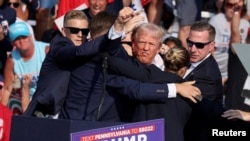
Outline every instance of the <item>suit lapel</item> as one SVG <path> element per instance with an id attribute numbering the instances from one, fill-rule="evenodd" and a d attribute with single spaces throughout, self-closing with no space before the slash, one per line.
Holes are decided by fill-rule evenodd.
<path id="1" fill-rule="evenodd" d="M 201 67 L 202 68 L 208 61 L 212 61 L 211 60 L 212 55 L 209 56 L 209 57 L 202 62 L 191 71 L 185 78 L 185 80 L 193 80 L 193 76 L 195 72 L 199 71 Z"/>

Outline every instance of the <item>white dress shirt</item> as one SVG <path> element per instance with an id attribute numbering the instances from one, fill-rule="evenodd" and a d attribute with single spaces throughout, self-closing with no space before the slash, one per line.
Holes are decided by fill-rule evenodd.
<path id="1" fill-rule="evenodd" d="M 190 67 L 188 68 L 184 76 L 183 75 L 184 80 L 188 75 L 189 74 L 201 63 L 211 55 L 211 53 L 207 55 L 204 59 L 200 61 L 195 63 L 191 63 Z"/>

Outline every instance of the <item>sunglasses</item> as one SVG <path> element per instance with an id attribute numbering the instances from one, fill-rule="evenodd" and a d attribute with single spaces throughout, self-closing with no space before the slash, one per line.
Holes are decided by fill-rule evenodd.
<path id="1" fill-rule="evenodd" d="M 194 42 L 188 39 L 186 39 L 186 40 L 188 47 L 192 47 L 194 45 L 197 47 L 195 48 L 202 49 L 206 46 L 205 45 L 211 44 L 209 43 L 213 42 L 211 41 L 204 43 L 198 42 Z"/>
<path id="2" fill-rule="evenodd" d="M 71 27 L 63 27 L 69 29 L 70 33 L 73 34 L 78 34 L 79 32 L 80 31 L 81 31 L 83 35 L 88 35 L 89 31 L 89 29 L 87 28 L 79 29 L 81 28 Z"/>
<path id="3" fill-rule="evenodd" d="M 229 9 L 237 8 L 238 10 L 242 9 L 242 7 L 241 6 L 237 6 L 236 8 L 236 4 L 234 3 L 227 3 L 226 2 L 225 7 Z"/>
<path id="4" fill-rule="evenodd" d="M 16 2 L 13 3 L 9 2 L 8 4 L 9 6 L 13 5 L 14 9 L 15 8 L 19 7 L 20 3 Z"/>

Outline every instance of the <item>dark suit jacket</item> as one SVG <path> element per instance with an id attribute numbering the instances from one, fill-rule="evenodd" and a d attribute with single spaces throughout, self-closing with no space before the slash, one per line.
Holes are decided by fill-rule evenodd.
<path id="1" fill-rule="evenodd" d="M 76 47 L 72 42 L 72 41 L 67 38 L 60 36 L 62 35 L 56 35 L 50 44 L 50 49 L 42 65 L 40 73 L 36 91 L 26 111 L 23 115 L 30 116 L 34 113 L 35 109 L 36 110 L 40 111 L 45 114 L 56 114 L 60 110 L 67 92 L 71 71 L 77 64 L 77 60 L 86 60 L 90 57 L 97 54 L 103 50 L 105 46 L 100 44 L 107 44 L 109 40 L 106 35 L 100 37 L 94 40 L 85 43 L 80 46 Z"/>
<path id="2" fill-rule="evenodd" d="M 180 77 L 173 73 L 169 72 L 165 72 L 161 70 L 153 64 L 149 66 L 145 66 L 145 65 L 137 61 L 137 59 L 132 57 L 126 58 L 128 60 L 124 60 L 124 58 L 110 56 L 108 60 L 109 68 L 111 71 L 117 74 L 127 76 L 127 77 L 142 81 L 143 82 L 158 83 L 177 82 L 184 82 L 184 80 Z"/>
<path id="3" fill-rule="evenodd" d="M 139 121 L 148 120 L 152 119 L 165 118 L 165 137 L 166 141 L 183 141 L 184 137 L 183 133 L 184 127 L 191 113 L 191 108 L 188 100 L 178 96 L 175 98 L 170 98 L 165 102 L 158 103 L 151 101 L 125 101 L 126 97 L 119 101 L 124 105 L 123 113 L 121 113 L 122 117 L 129 121 Z M 182 78 L 173 73 L 167 72 L 162 71 L 154 65 L 146 66 L 138 61 L 134 58 L 130 58 L 130 60 L 125 60 L 121 58 L 115 57 L 110 57 L 108 63 L 111 70 L 116 73 L 122 75 L 145 82 L 164 83 L 185 82 Z"/>
<path id="4" fill-rule="evenodd" d="M 190 120 L 189 120 L 185 130 L 186 136 L 186 140 L 189 141 L 195 140 L 206 141 L 208 137 L 209 133 L 206 131 L 210 131 L 210 126 L 212 127 L 214 125 L 219 124 L 220 119 L 221 120 L 226 120 L 221 118 L 221 115 L 225 110 L 222 105 L 223 91 L 221 74 L 217 63 L 213 57 L 212 55 L 211 55 L 196 67 L 195 66 L 194 70 L 189 73 L 185 79 L 186 80 L 195 80 L 196 82 L 194 85 L 198 87 L 201 91 L 202 97 L 203 95 L 203 100 L 197 104 L 193 104 L 192 109 L 193 107 L 193 111 Z"/>
<path id="5" fill-rule="evenodd" d="M 130 79 L 109 74 L 105 74 L 106 69 L 103 68 L 104 62 L 96 59 L 82 62 L 73 70 L 72 70 L 69 87 L 67 96 L 59 117 L 65 119 L 89 120 L 96 121 L 94 120 L 105 121 L 120 121 L 120 116 L 119 118 L 118 112 L 124 112 L 119 110 L 121 106 L 117 100 L 117 97 L 124 95 L 132 99 L 138 99 L 143 101 L 147 101 L 151 100 L 156 101 L 166 101 L 168 92 L 168 87 L 164 84 L 152 84 L 146 83 L 142 84 L 138 81 Z M 117 55 L 126 53 L 120 45 L 120 40 L 117 45 L 115 50 L 107 50 L 112 55 Z"/>
<path id="6" fill-rule="evenodd" d="M 215 60 L 212 55 L 211 55 L 194 69 L 193 71 L 189 73 L 185 79 L 186 80 L 194 80 L 196 81 L 195 86 L 197 86 L 201 91 L 203 98 L 205 98 L 209 100 L 217 102 L 221 104 L 222 104 L 223 93 L 222 80 L 220 70 L 219 70 L 217 62 Z"/>
<path id="7" fill-rule="evenodd" d="M 1 45 L 0 50 L 0 75 L 3 75 L 3 72 L 6 61 L 7 56 L 7 52 L 12 50 L 13 48 L 13 47 L 9 39 L 9 36 L 7 35 L 5 35 L 4 39 L 0 41 L 0 47 Z M 2 21 L 6 21 L 8 22 L 8 26 L 9 26 L 15 22 L 16 20 L 16 11 L 8 6 L 4 4 L 2 4 L 2 6 L 0 8 L 0 24 Z M 3 3 L 5 3 L 4 1 Z"/>

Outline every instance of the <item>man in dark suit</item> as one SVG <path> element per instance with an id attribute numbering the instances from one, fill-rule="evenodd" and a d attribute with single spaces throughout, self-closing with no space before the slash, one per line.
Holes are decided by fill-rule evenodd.
<path id="1" fill-rule="evenodd" d="M 209 124 L 205 124 L 207 118 L 209 123 L 212 123 L 212 119 L 213 120 L 221 119 L 219 117 L 224 110 L 222 106 L 222 88 L 220 72 L 217 64 L 215 60 L 211 54 L 214 48 L 214 43 L 215 31 L 212 26 L 205 22 L 198 22 L 193 25 L 191 29 L 190 36 L 187 40 L 189 46 L 188 50 L 190 54 L 191 67 L 188 69 L 185 80 L 195 80 L 196 82 L 194 85 L 201 89 L 202 91 L 203 100 L 197 104 L 191 104 L 192 108 L 194 111 L 192 116 L 191 121 L 187 127 L 187 135 L 192 135 L 189 137 L 195 137 L 191 139 L 196 141 L 196 137 L 201 137 L 205 134 L 199 134 L 202 133 L 206 133 L 207 128 L 203 130 L 205 128 L 200 126 L 201 125 L 206 127 Z M 180 131 L 185 124 L 183 117 L 187 117 L 191 109 L 187 109 L 190 105 L 186 103 L 179 104 L 183 101 L 177 98 L 176 100 L 170 100 L 164 104 L 146 103 L 144 102 L 143 106 L 146 107 L 144 110 L 141 108 L 135 112 L 135 120 L 145 120 L 163 117 L 165 117 L 167 122 L 166 127 L 166 138 L 174 140 L 169 137 L 174 135 L 172 134 L 178 134 L 180 138 L 182 133 L 169 128 L 173 124 Z M 148 66 L 146 73 L 148 75 L 144 75 L 144 78 L 140 77 L 141 75 L 135 74 L 139 71 L 141 73 L 145 71 L 132 68 L 133 71 L 132 73 L 127 69 L 132 67 L 124 66 L 125 63 L 120 62 L 123 66 L 114 69 L 118 70 L 119 69 L 119 73 L 134 78 L 145 81 L 145 78 L 147 78 L 147 82 L 152 81 L 158 81 L 162 78 L 166 79 L 165 81 L 172 80 L 173 82 L 174 78 L 169 77 L 165 72 L 165 76 L 161 73 L 156 71 L 152 66 Z M 173 109 L 177 109 L 170 105 L 174 102 L 179 109 L 174 111 Z M 134 52 L 134 55 L 140 57 L 138 53 Z M 174 124 L 177 120 L 181 121 L 177 124 Z M 145 63 L 149 64 L 145 60 L 141 59 Z M 173 110 L 167 110 L 171 106 Z M 141 50 L 145 49 L 141 46 Z M 110 62 L 114 62 L 113 58 Z M 147 39 L 148 43 L 151 40 Z M 186 104 L 186 107 L 181 105 Z M 134 45 L 133 49 L 137 47 Z M 122 67 L 123 72 L 120 68 Z M 114 68 L 112 65 L 111 68 Z M 162 79 L 161 82 L 164 82 Z M 204 137 L 207 138 L 207 135 Z M 146 44 L 147 42 L 143 43 Z M 179 116 L 172 116 L 177 115 Z M 200 117 L 201 119 L 197 118 Z"/>
<path id="2" fill-rule="evenodd" d="M 125 76 L 145 82 L 164 83 L 183 82 L 184 80 L 180 77 L 175 74 L 169 72 L 165 72 L 161 70 L 152 64 L 154 58 L 159 51 L 161 46 L 161 29 L 155 25 L 151 24 L 143 24 L 134 29 L 132 35 L 132 47 L 133 57 L 127 58 L 129 62 L 126 61 L 120 58 L 110 57 L 109 62 L 109 68 L 113 71 L 121 75 L 125 75 Z M 161 118 L 165 118 L 165 139 L 168 140 L 183 141 L 184 137 L 183 132 L 185 124 L 187 121 L 191 112 L 191 108 L 188 102 L 191 102 L 184 98 L 188 98 L 194 102 L 191 97 L 186 97 L 185 95 L 179 94 L 184 97 L 181 97 L 178 95 L 168 99 L 165 103 L 159 103 L 152 101 L 128 101 L 124 97 L 119 101 L 124 105 L 126 105 L 122 111 L 126 110 L 126 112 L 122 113 L 123 120 L 133 121 L 140 121 Z M 129 112 L 132 115 L 128 115 Z"/>
<path id="3" fill-rule="evenodd" d="M 72 10 L 67 12 L 64 18 L 64 26 L 62 30 L 62 34 L 56 35 L 51 42 L 49 51 L 42 65 L 38 82 L 36 91 L 29 106 L 23 115 L 27 116 L 31 116 L 37 111 L 41 112 L 45 115 L 56 115 L 60 111 L 66 95 L 71 71 L 76 65 L 78 60 L 85 60 L 89 59 L 88 57 L 98 54 L 102 51 L 104 47 L 109 47 L 108 43 L 109 41 L 114 42 L 108 39 L 107 35 L 101 36 L 95 39 L 96 40 L 86 41 L 86 38 L 89 31 L 88 26 L 88 20 L 86 16 L 83 11 L 79 10 Z M 121 38 L 118 39 L 118 43 Z"/>
<path id="4" fill-rule="evenodd" d="M 190 54 L 190 59 L 191 65 L 184 76 L 185 80 L 196 80 L 196 84 L 195 85 L 199 87 L 201 89 L 203 97 L 212 101 L 218 102 L 218 103 L 222 104 L 222 95 L 223 91 L 222 90 L 221 81 L 218 80 L 221 76 L 219 73 L 218 65 L 215 60 L 211 53 L 213 52 L 215 46 L 215 42 L 214 40 L 215 36 L 215 32 L 214 27 L 209 24 L 210 23 L 202 22 L 196 22 L 196 23 L 192 25 L 190 33 L 188 38 L 187 39 L 188 50 Z"/>
<path id="5" fill-rule="evenodd" d="M 117 101 L 118 94 L 124 94 L 133 99 L 148 100 L 162 101 L 166 100 L 170 96 L 168 87 L 175 87 L 175 84 L 142 84 L 138 81 L 122 77 L 111 75 L 103 75 L 104 71 L 106 71 L 104 65 L 106 64 L 101 61 L 90 60 L 88 61 L 82 62 L 72 71 L 70 81 L 68 92 L 66 99 L 60 114 L 59 118 L 68 119 L 86 120 L 99 121 L 120 121 L 120 118 L 118 114 L 120 105 L 116 105 Z M 115 27 L 121 27 L 120 30 L 121 32 L 123 29 L 124 22 L 128 21 L 131 17 L 135 16 L 134 12 L 131 8 L 127 7 L 119 11 L 119 15 L 114 25 L 111 30 Z M 192 96 L 200 95 L 198 90 L 189 84 L 187 87 L 184 83 L 182 86 L 177 84 L 177 91 Z M 120 47 L 120 41 L 118 45 L 115 49 L 107 50 L 110 54 L 115 55 L 121 54 L 126 57 L 125 50 Z M 175 94 L 175 90 L 170 91 Z M 190 90 L 183 91 L 186 88 Z M 196 89 L 193 91 L 192 89 Z"/>
<path id="6" fill-rule="evenodd" d="M 219 118 L 223 110 L 222 103 L 223 93 L 223 89 L 221 79 L 220 71 L 216 62 L 212 55 L 215 45 L 215 30 L 213 26 L 206 22 L 195 22 L 191 27 L 190 33 L 188 38 L 186 39 L 190 56 L 191 65 L 184 76 L 185 80 L 195 80 L 196 82 L 194 85 L 198 87 L 201 91 L 202 97 L 203 95 L 203 100 L 197 104 L 193 106 L 193 111 L 190 119 L 186 127 L 186 137 L 187 141 L 199 140 L 200 141 L 207 140 L 210 133 L 209 126 L 215 123 L 217 118 Z"/>

